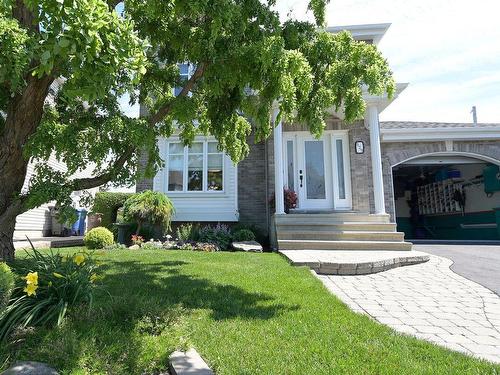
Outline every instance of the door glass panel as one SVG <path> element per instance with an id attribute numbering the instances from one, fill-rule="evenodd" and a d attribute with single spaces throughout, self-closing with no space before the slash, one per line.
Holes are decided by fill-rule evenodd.
<path id="1" fill-rule="evenodd" d="M 294 164 L 293 145 L 293 141 L 287 141 L 287 175 L 288 183 L 287 185 L 289 190 L 295 191 L 294 186 Z"/>
<path id="2" fill-rule="evenodd" d="M 344 170 L 343 147 L 343 143 L 341 139 L 337 139 L 336 142 L 336 148 L 337 170 L 338 177 L 339 195 L 339 199 L 344 199 L 346 198 L 345 189 L 345 175 Z"/>
<path id="3" fill-rule="evenodd" d="M 324 158 L 323 145 L 323 141 L 305 141 L 305 162 L 307 199 L 326 199 Z"/>

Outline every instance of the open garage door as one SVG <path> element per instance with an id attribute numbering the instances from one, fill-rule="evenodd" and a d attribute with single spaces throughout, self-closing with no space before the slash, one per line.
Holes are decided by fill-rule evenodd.
<path id="1" fill-rule="evenodd" d="M 405 232 L 405 239 L 434 240 L 459 240 L 490 241 L 500 240 L 500 170 L 498 166 L 478 159 L 460 156 L 447 156 L 433 155 L 415 159 L 393 167 L 393 177 L 395 204 L 395 209 L 398 231 Z"/>

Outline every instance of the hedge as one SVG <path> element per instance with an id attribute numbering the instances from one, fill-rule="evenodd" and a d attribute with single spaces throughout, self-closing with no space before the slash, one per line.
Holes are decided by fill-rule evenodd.
<path id="1" fill-rule="evenodd" d="M 116 221 L 117 210 L 124 205 L 124 202 L 135 193 L 106 192 L 98 192 L 95 197 L 92 209 L 93 213 L 102 213 L 102 220 L 101 225 L 111 230 L 113 225 Z"/>

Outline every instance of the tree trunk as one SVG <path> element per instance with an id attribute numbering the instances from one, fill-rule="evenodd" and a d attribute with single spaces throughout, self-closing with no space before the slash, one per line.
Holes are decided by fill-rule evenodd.
<path id="1" fill-rule="evenodd" d="M 9 261 L 13 260 L 15 251 L 13 244 L 13 236 L 15 225 L 15 219 L 11 224 L 7 224 L 3 226 L 0 226 L 0 260 Z"/>
<path id="2" fill-rule="evenodd" d="M 13 96 L 8 105 L 4 127 L 0 132 L 0 250 L 0 258 L 7 260 L 14 258 L 13 236 L 16 218 L 20 214 L 26 210 L 24 200 L 21 196 L 23 186 L 26 176 L 29 159 L 23 155 L 23 149 L 30 136 L 35 132 L 40 123 L 42 117 L 44 104 L 53 78 L 48 76 L 38 79 L 30 75 L 23 91 Z"/>

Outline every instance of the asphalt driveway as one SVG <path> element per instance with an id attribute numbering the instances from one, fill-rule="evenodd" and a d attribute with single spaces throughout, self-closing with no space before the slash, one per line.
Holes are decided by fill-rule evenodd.
<path id="1" fill-rule="evenodd" d="M 454 272 L 468 279 L 476 282 L 491 290 L 500 296 L 500 246 L 472 245 L 422 245 L 413 245 L 414 250 L 425 252 L 450 259 L 454 262 L 451 268 Z"/>

